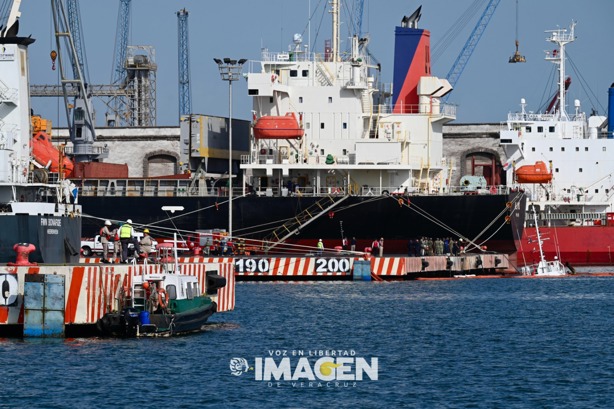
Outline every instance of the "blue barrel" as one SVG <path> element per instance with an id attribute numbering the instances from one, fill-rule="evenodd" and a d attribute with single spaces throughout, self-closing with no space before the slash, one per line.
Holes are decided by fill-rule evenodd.
<path id="1" fill-rule="evenodd" d="M 150 315 L 148 311 L 143 311 L 139 313 L 139 320 L 141 325 L 145 325 L 150 324 Z"/>

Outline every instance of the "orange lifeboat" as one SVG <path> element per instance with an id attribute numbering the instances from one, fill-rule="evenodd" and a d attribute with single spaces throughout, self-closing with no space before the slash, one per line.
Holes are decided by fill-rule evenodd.
<path id="1" fill-rule="evenodd" d="M 543 161 L 538 161 L 533 165 L 525 165 L 520 167 L 515 171 L 517 183 L 549 183 L 552 179 L 552 173 L 548 169 L 547 165 Z"/>
<path id="2" fill-rule="evenodd" d="M 33 158 L 40 166 L 45 167 L 50 163 L 49 170 L 52 172 L 59 172 L 60 151 L 51 143 L 50 137 L 44 132 L 38 132 L 30 139 L 30 143 Z M 72 173 L 74 166 L 73 162 L 68 158 L 64 156 L 62 159 L 62 164 L 65 177 L 70 176 Z"/>
<path id="3" fill-rule="evenodd" d="M 256 122 L 254 126 L 254 137 L 257 139 L 298 139 L 302 137 L 304 133 L 294 113 L 288 113 L 284 116 L 261 116 Z"/>

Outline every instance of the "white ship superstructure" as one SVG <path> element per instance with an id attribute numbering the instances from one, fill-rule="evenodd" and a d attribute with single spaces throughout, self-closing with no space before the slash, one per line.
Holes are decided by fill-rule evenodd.
<path id="1" fill-rule="evenodd" d="M 508 158 L 506 165 L 508 181 L 516 181 L 516 187 L 527 191 L 529 206 L 535 204 L 540 210 L 539 219 L 549 226 L 605 224 L 606 212 L 611 212 L 614 192 L 614 140 L 599 132 L 606 120 L 606 116 L 587 116 L 581 110 L 580 102 L 575 100 L 572 114 L 566 112 L 565 46 L 575 40 L 573 22 L 569 29 L 560 29 L 549 31 L 548 41 L 555 44 L 557 48 L 546 52 L 546 60 L 557 65 L 559 77 L 558 104 L 549 113 L 536 113 L 528 111 L 526 101 L 522 98 L 520 112 L 508 114 L 507 128 L 501 132 L 500 141 Z M 543 162 L 546 166 L 539 171 L 537 162 Z"/>
<path id="2" fill-rule="evenodd" d="M 272 137 L 252 135 L 249 155 L 242 158 L 241 168 L 245 170 L 247 181 L 258 192 L 269 194 L 289 188 L 302 194 L 316 195 L 334 193 L 366 195 L 399 192 L 440 193 L 450 191 L 446 184 L 447 172 L 451 164 L 443 158 L 442 126 L 455 118 L 455 106 L 440 104 L 440 98 L 452 90 L 447 81 L 429 75 L 421 76 L 414 87 L 419 99 L 418 105 L 406 106 L 399 112 L 388 103 L 391 91 L 382 90 L 374 73 L 376 69 L 365 52 L 365 40 L 355 36 L 351 38 L 351 52 L 339 56 L 334 46 L 320 54 L 311 52 L 302 43 L 300 35 L 295 35 L 293 44 L 287 52 L 273 53 L 263 49 L 261 62 L 252 62 L 248 80 L 248 93 L 252 96 L 255 126 L 262 120 L 275 127 L 275 120 L 291 115 L 295 117 L 299 135 L 290 131 L 287 138 L 280 132 Z"/>

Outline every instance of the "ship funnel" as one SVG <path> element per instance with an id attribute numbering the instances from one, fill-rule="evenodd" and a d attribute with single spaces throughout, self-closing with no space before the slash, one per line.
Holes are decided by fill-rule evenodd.
<path id="1" fill-rule="evenodd" d="M 402 25 L 395 28 L 395 47 L 393 81 L 393 113 L 418 113 L 418 98 L 417 87 L 421 77 L 431 75 L 430 59 L 430 31 L 417 28 L 417 22 L 420 17 L 420 8 L 410 16 L 402 18 Z"/>

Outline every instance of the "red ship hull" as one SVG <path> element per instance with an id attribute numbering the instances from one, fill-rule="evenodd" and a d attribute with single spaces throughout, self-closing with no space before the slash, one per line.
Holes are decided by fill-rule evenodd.
<path id="1" fill-rule="evenodd" d="M 614 226 L 574 226 L 572 227 L 540 227 L 539 231 L 543 241 L 543 249 L 546 259 L 551 260 L 560 253 L 560 258 L 563 263 L 569 262 L 573 266 L 593 266 L 614 265 Z M 524 228 L 522 240 L 517 243 L 517 261 L 519 265 L 530 264 L 539 261 L 539 250 L 537 245 L 535 228 Z"/>

